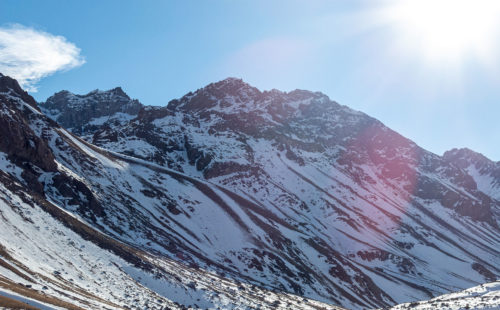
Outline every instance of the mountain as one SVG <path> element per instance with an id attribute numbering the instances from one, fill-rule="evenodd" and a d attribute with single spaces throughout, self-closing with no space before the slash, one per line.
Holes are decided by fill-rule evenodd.
<path id="1" fill-rule="evenodd" d="M 170 103 L 165 107 L 144 107 L 127 123 L 107 123 L 82 137 L 94 145 L 173 169 L 198 180 L 205 180 L 222 187 L 231 194 L 240 196 L 229 201 L 228 206 L 243 204 L 244 209 L 231 215 L 238 229 L 258 238 L 249 246 L 214 242 L 212 222 L 220 222 L 211 217 L 203 234 L 209 241 L 205 256 L 231 268 L 237 273 L 283 290 L 346 306 L 381 306 L 409 300 L 422 299 L 496 279 L 499 271 L 498 198 L 498 164 L 465 151 L 453 150 L 441 157 L 424 150 L 371 117 L 338 104 L 322 94 L 299 90 L 286 93 L 275 90 L 262 92 L 238 79 L 230 78 L 207 86 Z M 182 225 L 185 231 L 199 237 L 200 227 L 190 220 Z M 269 253 L 277 256 L 276 264 L 255 264 Z M 205 240 L 195 242 L 194 253 L 204 247 Z M 182 218 L 185 208 L 178 207 L 177 216 Z M 483 163 L 475 175 L 471 168 Z M 155 198 L 159 193 L 150 193 Z"/>
<path id="2" fill-rule="evenodd" d="M 432 309 L 448 309 L 452 310 L 467 309 L 483 309 L 494 310 L 499 309 L 500 291 L 500 281 L 495 281 L 497 282 L 483 284 L 466 290 L 440 296 L 427 301 L 407 303 L 390 308 L 392 310 L 400 310 L 413 309 L 417 310 Z"/>
<path id="3" fill-rule="evenodd" d="M 153 231 L 148 222 L 167 224 L 168 211 L 162 204 L 167 198 L 158 199 L 155 204 L 147 204 L 149 182 L 144 177 L 157 177 L 165 183 L 184 182 L 182 178 L 145 163 L 119 158 L 84 142 L 41 113 L 32 97 L 22 90 L 16 81 L 0 74 L 0 219 L 1 223 L 0 246 L 0 306 L 45 309 L 119 309 L 256 308 L 269 309 L 282 308 L 325 309 L 326 304 L 286 293 L 269 291 L 252 284 L 245 283 L 207 271 L 185 261 L 173 260 L 157 251 L 135 246 L 149 241 L 140 238 L 157 238 L 166 239 L 171 231 Z M 188 185 L 180 185 L 178 194 L 189 199 Z M 119 232 L 120 239 L 115 237 L 110 231 Z M 115 216 L 108 216 L 107 212 L 115 212 Z M 136 240 L 129 244 L 121 240 Z M 108 200 L 114 200 L 109 206 L 105 205 Z M 163 243 L 166 248 L 176 246 Z M 186 239 L 177 232 L 176 237 Z M 135 195 L 134 191 L 147 193 Z M 179 250 L 178 259 L 183 256 Z"/>
<path id="4" fill-rule="evenodd" d="M 493 162 L 481 154 L 475 152 L 465 148 L 466 149 L 454 149 L 445 153 L 443 157 L 446 161 L 451 162 L 467 172 L 474 180 L 477 186 L 477 189 L 492 197 L 497 200 L 500 200 L 500 162 Z"/>
<path id="5" fill-rule="evenodd" d="M 9 235 L 0 235 L 5 254 L 0 275 L 15 284 L 21 281 L 3 266 L 20 264 L 34 282 L 24 282 L 36 290 L 50 279 L 50 296 L 68 302 L 63 285 L 69 285 L 85 303 L 122 305 L 216 308 L 333 308 L 325 303 L 358 309 L 392 306 L 399 303 L 423 300 L 498 279 L 500 234 L 499 164 L 469 150 L 453 150 L 441 156 L 430 153 L 372 118 L 333 101 L 323 94 L 300 90 L 289 92 L 261 91 L 234 77 L 212 84 L 170 102 L 166 107 L 143 106 L 120 91 L 98 91 L 82 96 L 61 92 L 38 105 L 8 77 L 2 77 L 0 126 L 2 135 L 0 142 L 3 198 L 1 208 Z M 128 285 L 130 293 L 124 294 L 123 285 Z M 69 115 L 86 115 L 79 119 Z"/>
<path id="6" fill-rule="evenodd" d="M 56 121 L 62 126 L 80 135 L 93 130 L 96 126 L 100 126 L 105 122 L 125 120 L 130 119 L 132 115 L 136 115 L 142 106 L 139 101 L 133 100 L 119 87 L 108 91 L 95 90 L 85 95 L 76 95 L 66 91 L 59 92 L 50 97 L 44 104 L 42 109 L 44 113 Z M 114 116 L 110 119 L 111 114 Z"/>

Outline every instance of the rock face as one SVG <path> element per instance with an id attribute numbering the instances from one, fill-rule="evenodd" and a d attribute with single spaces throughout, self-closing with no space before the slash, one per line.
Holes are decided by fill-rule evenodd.
<path id="1" fill-rule="evenodd" d="M 36 170 L 36 166 L 46 171 L 56 171 L 56 164 L 52 153 L 47 143 L 33 131 L 29 124 L 28 119 L 36 118 L 36 115 L 40 114 L 34 99 L 21 89 L 17 81 L 0 74 L 0 99 L 1 103 L 0 110 L 0 152 L 3 152 L 11 161 L 24 168 L 21 175 L 26 183 L 38 192 L 44 191 L 42 186 L 37 180 L 39 175 Z"/>
<path id="2" fill-rule="evenodd" d="M 65 171 L 84 184 L 88 192 L 75 182 L 61 182 L 44 168 L 39 177 L 44 195 L 67 211 L 82 218 L 108 236 L 146 252 L 155 254 L 158 260 L 172 259 L 200 270 L 207 270 L 228 278 L 281 292 L 287 292 L 355 309 L 390 306 L 397 303 L 425 299 L 488 281 L 500 275 L 498 260 L 500 243 L 497 163 L 454 151 L 441 157 L 426 151 L 373 118 L 336 103 L 323 94 L 300 90 L 289 92 L 261 91 L 238 79 L 231 78 L 212 84 L 172 101 L 165 107 L 145 107 L 116 121 L 110 121 L 118 112 L 94 115 L 92 105 L 76 105 L 90 109 L 79 113 L 89 115 L 92 127 L 79 123 L 65 125 L 88 143 L 78 139 L 41 115 L 38 122 L 28 122 L 29 126 L 49 146 L 61 174 Z M 74 111 L 74 102 L 60 99 L 58 109 L 49 110 L 44 103 L 41 111 Z M 210 306 L 216 303 L 213 299 L 202 297 Z M 174 293 L 162 291 L 163 296 L 179 296 Z M 49 117 L 58 120 L 58 114 L 51 113 Z"/>
<path id="3" fill-rule="evenodd" d="M 473 179 L 473 182 L 469 179 L 470 183 L 475 183 L 477 189 L 498 200 L 500 199 L 500 162 L 493 162 L 481 154 L 465 148 L 463 149 L 454 149 L 445 153 L 443 157 L 444 160 L 466 171 L 469 176 Z"/>
<path id="4" fill-rule="evenodd" d="M 0 76 L 0 133 L 0 152 L 5 153 L 7 159 L 22 169 L 21 177 L 29 188 L 40 194 L 44 194 L 44 185 L 40 179 L 43 173 L 51 173 L 52 185 L 64 196 L 71 199 L 71 203 L 79 205 L 82 212 L 92 216 L 96 215 L 103 216 L 103 211 L 99 203 L 84 183 L 63 172 L 59 172 L 53 151 L 47 142 L 48 127 L 39 127 L 40 122 L 46 122 L 48 126 L 60 127 L 42 114 L 38 108 L 35 100 L 20 88 L 19 84 L 15 80 L 5 76 Z"/>
<path id="5" fill-rule="evenodd" d="M 8 94 L 21 100 L 29 105 L 35 109 L 39 111 L 37 104 L 33 97 L 32 97 L 25 91 L 21 88 L 19 84 L 16 80 L 4 75 L 0 73 L 0 93 L 4 94 L 4 95 Z"/>
<path id="6" fill-rule="evenodd" d="M 48 98 L 46 102 L 40 104 L 40 106 L 45 113 L 64 127 L 80 135 L 90 133 L 94 130 L 95 126 L 101 126 L 105 123 L 111 120 L 129 119 L 137 114 L 142 106 L 138 101 L 132 99 L 119 87 L 106 91 L 95 90 L 85 95 L 76 95 L 68 91 L 61 91 Z"/>

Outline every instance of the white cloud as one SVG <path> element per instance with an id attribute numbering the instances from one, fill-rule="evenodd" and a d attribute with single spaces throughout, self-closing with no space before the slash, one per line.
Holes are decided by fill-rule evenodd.
<path id="1" fill-rule="evenodd" d="M 36 84 L 43 78 L 61 70 L 68 70 L 79 66 L 85 63 L 84 59 L 80 54 L 80 49 L 72 43 L 67 41 L 66 38 L 19 25 L 4 27 L 0 27 L 0 73 L 10 76 L 18 80 L 22 87 L 33 92 L 37 91 Z"/>

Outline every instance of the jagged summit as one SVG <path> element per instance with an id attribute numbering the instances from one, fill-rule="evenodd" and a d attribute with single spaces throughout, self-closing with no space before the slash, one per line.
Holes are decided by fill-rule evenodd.
<path id="1" fill-rule="evenodd" d="M 46 102 L 40 103 L 43 105 L 51 104 L 59 97 L 66 97 L 70 98 L 69 103 L 73 97 L 83 99 L 87 98 L 96 99 L 99 97 L 106 97 L 110 98 L 113 97 L 130 99 L 130 97 L 125 93 L 121 87 L 117 87 L 108 90 L 104 90 L 96 89 L 91 91 L 85 94 L 76 94 L 67 90 L 63 90 L 56 93 L 52 96 L 47 99 Z M 80 103 L 85 103 L 85 101 L 80 101 Z M 75 99 L 72 100 L 75 101 Z"/>
<path id="2" fill-rule="evenodd" d="M 95 90 L 83 95 L 74 94 L 68 91 L 61 91 L 48 98 L 45 102 L 39 104 L 40 106 L 47 115 L 67 128 L 81 134 L 87 131 L 86 126 L 100 124 L 110 118 L 129 118 L 137 115 L 139 111 L 143 106 L 138 100 L 132 99 L 123 91 L 121 87 L 117 87 L 106 91 Z M 92 125 L 92 120 L 97 123 Z"/>
<path id="3" fill-rule="evenodd" d="M 488 163 L 492 163 L 494 162 L 482 154 L 478 152 L 472 150 L 468 148 L 454 148 L 448 151 L 447 151 L 443 154 L 443 158 L 446 160 L 464 160 L 478 162 Z"/>
<path id="4" fill-rule="evenodd" d="M 228 77 L 224 79 L 219 81 L 219 82 L 232 83 L 238 83 L 249 84 L 245 82 L 244 82 L 242 78 L 234 77 Z"/>
<path id="5" fill-rule="evenodd" d="M 16 80 L 8 76 L 4 75 L 0 73 L 0 93 L 4 93 L 12 95 L 13 97 L 17 97 L 21 98 L 24 102 L 28 103 L 33 109 L 39 110 L 36 102 L 33 97 L 29 95 L 26 91 L 24 91 Z"/>
<path id="6" fill-rule="evenodd" d="M 453 149 L 444 153 L 443 158 L 444 160 L 465 171 L 471 176 L 475 183 L 477 189 L 494 198 L 500 201 L 500 161 L 495 162 L 480 153 L 474 151 L 467 148 L 462 148 L 458 149 Z M 500 226 L 500 207 L 498 208 L 493 208 L 493 212 L 497 214 L 496 218 Z"/>
<path id="7" fill-rule="evenodd" d="M 274 115 L 280 114 L 279 118 L 289 117 L 300 109 L 305 111 L 307 106 L 313 106 L 317 112 L 329 113 L 331 108 L 337 109 L 341 106 L 333 101 L 324 94 L 320 92 L 313 92 L 305 90 L 295 90 L 288 92 L 273 89 L 269 91 L 262 91 L 240 79 L 231 77 L 208 85 L 195 91 L 187 94 L 181 98 L 170 101 L 167 106 L 169 110 L 189 111 L 201 114 L 206 117 L 208 114 L 219 113 L 229 114 L 240 113 L 270 113 Z M 344 107 L 345 111 L 354 111 Z"/>
<path id="8" fill-rule="evenodd" d="M 242 87 L 246 86 L 250 86 L 249 84 L 244 81 L 243 80 L 242 78 L 232 77 L 228 77 L 224 79 L 214 83 L 208 84 L 211 85 L 225 85 L 242 86 Z"/>
<path id="9" fill-rule="evenodd" d="M 75 94 L 72 93 L 67 91 L 66 92 L 72 95 L 74 95 L 81 98 L 90 97 L 97 95 L 106 96 L 113 96 L 124 97 L 130 99 L 130 98 L 123 90 L 120 86 L 107 90 L 104 90 L 96 89 L 88 93 L 83 95 Z"/>
<path id="10" fill-rule="evenodd" d="M 21 88 L 21 87 L 17 80 L 9 76 L 0 73 L 0 92 L 4 93 L 8 93 L 9 91 L 13 91 L 15 95 L 20 95 L 27 92 Z"/>
<path id="11" fill-rule="evenodd" d="M 306 99 L 312 97 L 323 97 L 328 100 L 331 99 L 326 95 L 321 92 L 314 92 L 307 90 L 300 89 L 296 89 L 291 91 L 285 91 L 279 90 L 274 88 L 270 90 L 261 90 L 254 86 L 246 82 L 240 78 L 229 77 L 216 83 L 212 83 L 203 88 L 203 90 L 212 89 L 223 91 L 227 95 L 233 95 L 238 92 L 244 92 L 253 91 L 255 96 L 273 97 L 286 96 L 288 100 L 293 99 Z"/>
<path id="12" fill-rule="evenodd" d="M 232 91 L 238 91 L 251 89 L 256 90 L 261 94 L 284 95 L 301 96 L 305 97 L 316 96 L 320 96 L 329 97 L 321 92 L 315 92 L 307 90 L 300 89 L 296 89 L 291 91 L 284 91 L 274 88 L 270 90 L 261 90 L 254 86 L 244 81 L 243 79 L 234 77 L 229 77 L 214 83 L 211 83 L 200 89 L 209 89 L 213 88 L 226 90 L 229 94 Z"/>
<path id="13" fill-rule="evenodd" d="M 222 103 L 222 108 L 233 106 L 243 103 L 243 102 L 248 103 L 261 94 L 261 93 L 257 88 L 253 87 L 246 83 L 242 79 L 232 78 L 227 78 L 218 82 L 208 84 L 204 87 L 199 89 L 194 92 L 190 92 L 179 99 L 175 99 L 170 101 L 167 106 L 171 110 L 179 109 L 182 110 L 202 111 L 211 109 Z"/>
<path id="14" fill-rule="evenodd" d="M 6 76 L 0 73 L 0 92 L 6 93 L 10 91 L 14 91 L 17 94 L 21 94 L 24 92 L 21 88 L 18 82 L 14 79 L 8 76 Z"/>
<path id="15" fill-rule="evenodd" d="M 209 92 L 213 94 L 217 94 L 219 93 L 225 95 L 235 95 L 239 92 L 251 90 L 257 91 L 255 92 L 260 93 L 260 92 L 257 88 L 252 86 L 241 79 L 242 78 L 229 77 L 224 79 L 217 82 L 210 83 L 203 87 L 195 91 L 194 93 L 203 92 Z M 188 96 L 193 95 L 193 93 L 191 92 L 185 95 Z"/>
<path id="16" fill-rule="evenodd" d="M 353 114 L 363 114 L 339 105 L 323 93 L 297 89 L 287 92 L 274 89 L 267 91 L 262 91 L 238 78 L 230 77 L 223 80 L 209 84 L 204 87 L 189 93 L 178 99 L 171 100 L 166 107 L 143 107 L 146 113 L 140 113 L 145 116 L 149 110 L 159 115 L 166 115 L 163 109 L 199 112 L 204 114 L 208 111 L 218 113 L 254 112 L 263 113 L 290 113 L 297 110 L 300 106 L 307 106 L 315 103 L 314 108 L 308 109 L 321 113 L 326 113 L 328 109 L 341 107 L 346 112 Z M 131 99 L 120 86 L 106 91 L 95 90 L 83 95 L 77 94 L 64 90 L 56 93 L 40 104 L 47 114 L 60 122 L 60 118 L 71 110 L 75 110 L 85 113 L 96 110 L 110 103 L 116 103 L 127 104 Z M 111 116 L 116 113 L 116 109 L 105 109 L 100 112 L 99 116 Z M 139 114 L 138 104 L 133 109 L 126 112 L 131 115 Z M 155 119 L 149 114 L 148 119 Z M 79 126 L 84 125 L 81 121 Z"/>

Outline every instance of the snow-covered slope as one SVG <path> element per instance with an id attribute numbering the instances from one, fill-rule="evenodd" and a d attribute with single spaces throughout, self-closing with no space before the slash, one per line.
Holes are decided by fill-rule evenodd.
<path id="1" fill-rule="evenodd" d="M 297 296 L 273 293 L 248 285 L 223 279 L 216 275 L 182 265 L 174 261 L 150 255 L 128 247 L 102 235 L 58 208 L 57 204 L 52 204 L 35 194 L 29 197 L 19 184 L 12 183 L 2 171 L 2 177 L 0 209 L 2 213 L 2 233 L 0 237 L 0 295 L 15 296 L 22 296 L 46 305 L 50 308 L 57 306 L 63 309 L 121 309 L 125 307 L 137 309 L 176 309 L 185 306 L 204 309 L 221 307 L 226 308 L 244 308 L 260 305 L 264 308 L 274 308 L 279 305 L 286 309 L 288 304 L 296 308 L 315 309 L 327 306 L 318 302 L 305 300 Z M 118 246 L 125 253 L 113 253 Z M 2 184 L 8 184 L 8 189 Z"/>
<path id="2" fill-rule="evenodd" d="M 0 246 L 0 306 L 18 301 L 27 302 L 37 307 L 45 306 L 50 309 L 183 309 L 187 307 L 207 309 L 230 308 L 241 309 L 258 308 L 269 309 L 282 308 L 324 309 L 328 305 L 290 294 L 273 292 L 201 269 L 187 261 L 178 262 L 141 245 L 154 238 L 153 226 L 144 224 L 151 221 L 157 223 L 152 212 L 160 212 L 154 204 L 148 205 L 144 194 L 130 196 L 130 183 L 138 192 L 145 191 L 142 168 L 152 175 L 158 174 L 145 163 L 130 164 L 128 160 L 121 160 L 82 142 L 41 113 L 33 99 L 24 92 L 14 80 L 0 75 L 0 219 L 1 223 Z M 174 182 L 174 178 L 165 173 L 164 181 Z M 159 232 L 157 238 L 165 239 L 166 232 Z M 114 200 L 107 206 L 103 206 L 108 200 Z M 122 199 L 139 201 L 130 203 Z"/>
<path id="3" fill-rule="evenodd" d="M 398 305 L 389 309 L 396 310 L 412 309 L 419 310 L 442 309 L 454 310 L 477 309 L 492 310 L 496 310 L 500 309 L 500 282 L 487 283 L 462 291 L 440 296 L 427 301 L 415 302 Z"/>
<path id="4" fill-rule="evenodd" d="M 468 149 L 454 149 L 444 154 L 444 158 L 448 161 L 461 168 L 466 170 L 469 175 L 473 178 L 477 186 L 477 189 L 490 196 L 500 201 L 500 162 L 493 162 L 481 154 L 480 154 Z"/>
<path id="5" fill-rule="evenodd" d="M 441 157 L 428 152 L 366 115 L 335 103 L 323 94 L 298 90 L 287 93 L 276 91 L 262 92 L 239 80 L 231 78 L 208 86 L 169 103 L 168 107 L 143 107 L 128 119 L 100 124 L 92 119 L 93 127 L 77 138 L 38 112 L 34 103 L 24 110 L 33 112 L 16 120 L 26 123 L 26 130 L 9 130 L 31 138 L 15 149 L 0 146 L 13 170 L 8 174 L 26 186 L 36 190 L 49 201 L 104 235 L 133 249 L 155 257 L 155 269 L 164 262 L 190 267 L 203 275 L 194 285 L 211 275 L 233 279 L 231 283 L 245 283 L 233 298 L 229 296 L 224 308 L 260 303 L 254 294 L 244 298 L 248 285 L 295 294 L 354 309 L 388 306 L 403 302 L 421 300 L 495 280 L 500 275 L 498 212 L 500 203 L 494 194 L 480 189 L 478 183 L 489 171 L 476 176 L 447 156 Z M 192 297 L 181 297 L 149 282 L 146 288 L 179 303 L 193 302 Z M 138 259 L 114 248 L 113 254 L 144 271 L 144 254 Z M 73 114 L 74 104 L 60 101 L 60 108 Z M 213 297 L 199 299 L 212 306 Z M 284 298 L 280 303 L 285 308 L 296 308 L 300 305 L 287 306 Z"/>

